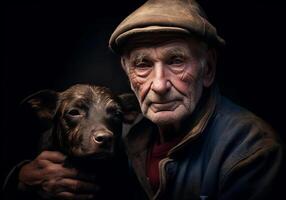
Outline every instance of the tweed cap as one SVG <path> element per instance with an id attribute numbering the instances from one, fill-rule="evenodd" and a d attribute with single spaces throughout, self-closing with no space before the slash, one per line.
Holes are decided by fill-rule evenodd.
<path id="1" fill-rule="evenodd" d="M 197 36 L 206 41 L 209 45 L 218 46 L 224 46 L 225 42 L 217 33 L 216 28 L 208 21 L 206 16 L 203 11 L 195 0 L 148 0 L 148 1 L 132 13 L 120 23 L 111 36 L 109 43 L 109 47 L 116 53 L 120 53 L 124 47 L 125 42 L 129 39 L 137 35 L 141 35 L 145 33 L 162 33 L 183 33 L 192 36 Z"/>

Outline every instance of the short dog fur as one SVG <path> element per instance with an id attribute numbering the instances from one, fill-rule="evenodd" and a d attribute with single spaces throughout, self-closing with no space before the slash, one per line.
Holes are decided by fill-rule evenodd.
<path id="1" fill-rule="evenodd" d="M 50 129 L 43 134 L 40 144 L 40 150 L 56 150 L 68 155 L 66 165 L 79 168 L 84 171 L 89 173 L 89 176 L 81 177 L 90 181 L 94 181 L 104 188 L 114 187 L 115 181 L 121 179 L 119 176 L 123 174 L 124 166 L 119 163 L 123 163 L 125 158 L 118 152 L 122 152 L 120 139 L 123 122 L 132 123 L 138 114 L 139 106 L 134 95 L 130 94 L 126 94 L 119 96 L 114 95 L 108 88 L 97 86 L 82 84 L 77 84 L 62 92 L 57 92 L 49 90 L 40 91 L 28 97 L 23 101 L 23 105 L 27 106 L 42 120 L 50 123 Z M 107 195 L 105 199 L 114 198 Z M 115 186 L 119 189 L 121 187 Z"/>

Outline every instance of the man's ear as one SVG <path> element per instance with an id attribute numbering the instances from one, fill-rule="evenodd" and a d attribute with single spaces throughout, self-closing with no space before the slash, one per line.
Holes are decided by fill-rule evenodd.
<path id="1" fill-rule="evenodd" d="M 217 55 L 217 51 L 213 48 L 211 48 L 207 50 L 206 61 L 204 68 L 203 77 L 204 75 L 203 81 L 204 87 L 210 87 L 214 81 L 216 72 Z"/>
<path id="2" fill-rule="evenodd" d="M 118 96 L 122 108 L 123 114 L 123 122 L 128 124 L 132 124 L 136 119 L 139 114 L 141 113 L 140 106 L 136 97 L 135 94 L 131 93 L 125 93 Z"/>
<path id="3" fill-rule="evenodd" d="M 123 55 L 121 58 L 121 65 L 124 70 L 127 75 L 128 73 L 126 62 L 126 59 Z"/>
<path id="4" fill-rule="evenodd" d="M 42 90 L 40 91 L 35 93 L 27 97 L 21 102 L 21 106 L 22 106 L 26 109 L 31 111 L 41 120 L 48 121 L 52 121 L 53 118 L 56 112 L 59 93 L 56 92 L 52 90 Z"/>

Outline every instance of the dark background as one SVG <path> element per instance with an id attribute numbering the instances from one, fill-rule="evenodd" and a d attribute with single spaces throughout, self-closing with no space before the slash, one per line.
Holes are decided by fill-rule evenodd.
<path id="1" fill-rule="evenodd" d="M 91 83 L 108 86 L 117 93 L 128 92 L 130 87 L 120 66 L 119 58 L 110 52 L 107 46 L 109 37 L 118 23 L 133 10 L 146 1 L 140 0 L 100 1 L 49 1 L 25 2 L 7 1 L 4 5 L 4 22 L 2 30 L 4 34 L 4 64 L 1 68 L 1 160 L 1 182 L 11 167 L 21 160 L 35 155 L 35 140 L 39 134 L 37 124 L 33 130 L 28 129 L 28 117 L 21 116 L 19 103 L 22 99 L 39 90 L 48 88 L 60 91 L 76 83 Z M 286 141 L 284 121 L 285 99 L 284 95 L 285 89 L 285 77 L 284 73 L 285 61 L 285 42 L 283 29 L 285 16 L 282 16 L 282 5 L 278 5 L 275 1 L 264 1 L 258 0 L 246 1 L 214 0 L 200 0 L 201 4 L 206 11 L 211 21 L 217 28 L 219 33 L 227 42 L 226 48 L 221 52 L 217 74 L 222 93 L 257 114 L 271 124 L 278 132 L 284 141 Z"/>

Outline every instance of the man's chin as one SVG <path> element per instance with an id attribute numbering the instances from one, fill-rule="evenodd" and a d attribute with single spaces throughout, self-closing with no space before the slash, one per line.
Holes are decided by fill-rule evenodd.
<path id="1" fill-rule="evenodd" d="M 174 111 L 162 111 L 160 112 L 147 114 L 146 117 L 154 123 L 158 125 L 162 125 L 173 124 L 177 122 L 181 117 L 175 115 Z"/>

